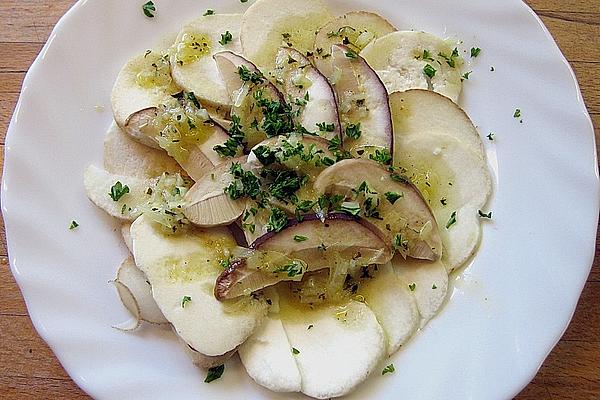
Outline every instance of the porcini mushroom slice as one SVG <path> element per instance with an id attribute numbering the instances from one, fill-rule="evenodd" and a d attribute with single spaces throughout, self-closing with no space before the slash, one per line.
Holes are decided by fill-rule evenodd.
<path id="1" fill-rule="evenodd" d="M 447 296 L 448 288 L 448 275 L 446 268 L 440 260 L 433 261 L 408 259 L 396 256 L 391 263 L 394 271 L 403 283 L 404 287 L 409 289 L 410 293 L 414 296 L 420 316 L 420 327 L 422 327 L 432 318 L 437 315 L 444 303 Z"/>
<path id="2" fill-rule="evenodd" d="M 326 77 L 317 70 L 303 54 L 296 50 L 288 47 L 281 47 L 278 52 L 276 58 L 276 66 L 273 72 L 275 84 L 281 89 L 296 116 L 297 123 L 310 132 L 314 132 L 319 136 L 329 139 L 340 136 L 340 125 L 334 91 Z"/>
<path id="3" fill-rule="evenodd" d="M 154 121 L 159 118 L 160 108 L 153 107 L 139 111 L 131 115 L 125 125 L 125 131 L 133 138 L 147 145 L 157 148 L 162 148 L 174 158 L 194 181 L 198 180 L 216 165 L 223 161 L 221 157 L 213 148 L 217 145 L 221 145 L 229 139 L 227 132 L 219 125 L 210 120 L 206 112 L 206 118 L 197 126 L 194 122 L 194 127 L 189 129 L 202 129 L 202 133 L 197 138 L 186 140 L 177 139 L 172 141 L 167 138 L 163 138 L 158 130 L 158 126 Z M 170 123 L 167 120 L 167 131 Z"/>
<path id="4" fill-rule="evenodd" d="M 231 302 L 218 301 L 213 294 L 216 277 L 222 269 L 220 262 L 229 258 L 231 249 L 235 248 L 235 243 L 226 228 L 213 228 L 209 230 L 193 230 L 184 235 L 168 235 L 143 214 L 131 226 L 135 263 L 146 276 L 152 287 L 152 294 L 162 313 L 174 327 L 178 335 L 195 350 L 207 356 L 220 356 L 234 349 L 246 340 L 262 322 L 268 307 L 265 301 L 259 297 L 254 298 L 248 297 Z"/>
<path id="5" fill-rule="evenodd" d="M 455 103 L 459 97 L 462 87 L 462 70 L 463 60 L 457 48 L 459 41 L 444 40 L 430 33 L 415 31 L 396 31 L 381 37 L 371 42 L 361 53 L 364 58 L 377 73 L 385 85 L 389 93 L 417 88 L 432 90 L 450 98 Z"/>
<path id="6" fill-rule="evenodd" d="M 171 157 L 161 150 L 151 148 L 133 139 L 127 134 L 114 122 L 108 130 L 104 139 L 103 164 L 106 171 L 113 174 L 126 175 L 141 178 L 152 178 L 160 175 L 164 172 L 173 173 L 180 173 L 182 170 L 178 163 Z"/>
<path id="7" fill-rule="evenodd" d="M 224 190 L 233 180 L 232 176 L 229 172 L 232 164 L 237 162 L 245 164 L 246 156 L 221 163 L 211 171 L 207 173 L 199 180 L 194 184 L 184 197 L 185 207 L 183 211 L 185 216 L 194 224 L 203 227 L 227 225 L 238 219 L 245 209 L 245 199 L 232 199 Z"/>
<path id="8" fill-rule="evenodd" d="M 485 158 L 482 140 L 477 129 L 464 110 L 448 98 L 438 93 L 432 91 L 419 89 L 412 89 L 404 92 L 395 92 L 389 95 L 389 100 L 394 132 L 394 152 L 395 163 L 401 162 L 403 155 L 403 141 L 409 139 L 412 135 L 418 136 L 434 134 L 450 136 L 458 141 L 481 158 Z"/>
<path id="9" fill-rule="evenodd" d="M 231 102 L 213 59 L 212 55 L 219 51 L 226 50 L 241 53 L 240 30 L 242 14 L 213 14 L 199 17 L 184 26 L 178 34 L 174 44 L 171 59 L 171 70 L 174 81 L 182 88 L 187 91 L 192 92 L 202 101 L 207 103 L 214 107 L 229 109 Z M 221 35 L 229 31 L 232 36 L 231 41 L 224 44 L 219 43 Z"/>
<path id="10" fill-rule="evenodd" d="M 289 133 L 292 127 L 292 122 L 289 113 L 285 112 L 285 102 L 282 94 L 263 74 L 253 63 L 241 56 L 229 51 L 222 51 L 213 56 L 231 99 L 232 104 L 231 115 L 234 122 L 244 133 L 248 148 L 252 147 L 266 138 L 265 133 L 270 136 Z M 273 119 L 278 119 L 276 124 L 271 123 Z"/>
<path id="11" fill-rule="evenodd" d="M 367 200 L 373 205 L 371 211 L 377 211 L 379 217 L 365 217 L 369 222 L 375 226 L 386 240 L 389 246 L 393 246 L 405 256 L 416 258 L 433 260 L 439 258 L 442 253 L 442 244 L 437 223 L 428 204 L 415 186 L 400 175 L 390 172 L 374 161 L 358 159 L 350 159 L 340 161 L 324 170 L 314 183 L 315 190 L 322 193 L 340 194 L 348 198 L 362 203 L 362 215 L 365 215 Z"/>
<path id="12" fill-rule="evenodd" d="M 358 290 L 358 294 L 364 297 L 364 301 L 374 313 L 386 334 L 387 342 L 387 354 L 390 355 L 394 353 L 405 343 L 409 340 L 419 327 L 420 319 L 417 303 L 408 286 L 396 276 L 393 267 L 389 264 L 379 265 L 370 271 L 371 277 L 362 281 Z"/>
<path id="13" fill-rule="evenodd" d="M 150 196 L 147 192 L 149 187 L 154 186 L 158 179 L 143 179 L 135 177 L 121 175 L 111 174 L 104 170 L 92 165 L 91 165 L 84 171 L 84 185 L 88 198 L 97 206 L 110 215 L 119 219 L 133 221 L 142 211 L 140 207 L 148 202 Z M 113 187 L 117 188 L 117 185 L 119 189 L 111 195 L 113 191 Z"/>
<path id="14" fill-rule="evenodd" d="M 337 96 L 339 113 L 342 126 L 342 140 L 344 149 L 355 155 L 367 158 L 375 149 L 384 150 L 391 154 L 393 136 L 391 118 L 386 88 L 377 75 L 362 57 L 348 47 L 341 45 L 332 45 L 333 72 L 329 78 L 332 83 Z"/>
<path id="15" fill-rule="evenodd" d="M 325 306 L 312 309 L 306 306 L 291 310 L 282 304 L 281 318 L 301 375 L 302 393 L 315 398 L 324 399 L 341 396 L 352 391 L 371 374 L 386 354 L 386 341 L 384 332 L 375 315 L 369 308 L 367 304 L 351 300 L 343 306 Z"/>
<path id="16" fill-rule="evenodd" d="M 270 73 L 275 64 L 275 58 L 279 47 L 284 46 L 292 47 L 303 53 L 312 50 L 316 33 L 319 28 L 330 19 L 331 15 L 325 3 L 320 0 L 304 0 L 300 2 L 281 0 L 257 0 L 245 11 L 240 32 L 240 36 L 243 52 L 248 59 L 252 61 L 262 70 L 266 73 Z"/>
<path id="17" fill-rule="evenodd" d="M 115 81 L 111 94 L 111 102 L 114 118 L 118 126 L 124 128 L 127 120 L 131 115 L 141 110 L 157 106 L 170 98 L 171 95 L 181 91 L 172 81 L 168 54 L 161 50 L 152 50 L 136 56 L 127 62 L 120 71 Z"/>
<path id="18" fill-rule="evenodd" d="M 241 345 L 238 351 L 241 361 L 250 377 L 260 385 L 274 392 L 299 392 L 301 388 L 301 379 L 300 372 L 296 364 L 295 356 L 292 351 L 292 347 L 289 342 L 281 320 L 278 316 L 268 316 L 263 323 L 246 342 Z"/>
<path id="19" fill-rule="evenodd" d="M 352 263 L 356 265 L 380 264 L 389 261 L 392 253 L 390 246 L 377 228 L 363 219 L 357 218 L 341 213 L 334 213 L 324 216 L 322 221 L 316 214 L 305 215 L 302 221 L 291 220 L 285 228 L 279 232 L 270 232 L 264 235 L 251 244 L 251 248 L 258 251 L 256 256 L 235 262 L 218 277 L 215 288 L 215 296 L 219 299 L 233 298 L 249 293 L 285 280 L 299 280 L 306 272 L 327 268 L 343 263 Z M 273 255 L 281 255 L 280 259 L 273 260 Z M 267 262 L 262 255 L 267 254 Z"/>
<path id="20" fill-rule="evenodd" d="M 123 303 L 134 316 L 139 309 L 139 318 L 144 321 L 156 324 L 164 324 L 168 323 L 164 316 L 158 307 L 152 295 L 151 287 L 144 275 L 135 264 L 132 257 L 127 257 L 121 264 L 117 272 L 117 276 L 114 282 L 121 283 L 117 287 L 120 297 Z M 129 294 L 122 289 L 128 288 Z M 132 306 L 131 301 L 135 302 L 135 307 Z"/>
<path id="21" fill-rule="evenodd" d="M 320 28 L 315 38 L 313 57 L 314 63 L 325 76 L 330 76 L 332 71 L 331 56 L 331 47 L 335 44 L 345 44 L 357 54 L 366 46 L 375 39 L 397 30 L 396 28 L 380 15 L 366 11 L 352 11 L 333 18 Z"/>

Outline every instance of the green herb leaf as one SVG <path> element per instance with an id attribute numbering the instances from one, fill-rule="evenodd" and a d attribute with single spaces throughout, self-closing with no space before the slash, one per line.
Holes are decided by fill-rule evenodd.
<path id="1" fill-rule="evenodd" d="M 221 38 L 219 41 L 219 43 L 223 46 L 232 41 L 232 34 L 228 31 L 227 31 L 223 34 L 221 34 Z"/>
<path id="2" fill-rule="evenodd" d="M 430 54 L 429 50 L 425 49 L 422 54 L 415 57 L 417 59 L 421 59 L 427 61 L 434 61 L 434 60 L 431 56 L 431 52 Z"/>
<path id="3" fill-rule="evenodd" d="M 195 107 L 199 109 L 202 109 L 202 107 L 200 103 L 194 93 L 195 92 L 185 92 L 185 98 L 194 104 Z"/>
<path id="4" fill-rule="evenodd" d="M 360 122 L 356 124 L 347 124 L 345 132 L 346 136 L 347 136 L 352 139 L 356 139 L 360 138 L 361 134 L 360 126 L 361 126 Z"/>
<path id="5" fill-rule="evenodd" d="M 193 299 L 189 296 L 183 296 L 181 303 L 181 307 L 184 308 L 185 308 L 186 303 L 190 302 Z"/>
<path id="6" fill-rule="evenodd" d="M 328 124 L 325 122 L 320 122 L 322 123 L 317 123 L 316 125 L 320 132 L 332 132 L 335 130 L 335 126 L 332 122 L 332 124 Z"/>
<path id="7" fill-rule="evenodd" d="M 392 157 L 390 153 L 387 149 L 375 149 L 375 153 L 373 154 L 369 154 L 369 159 L 376 161 L 384 165 L 388 165 L 392 162 Z"/>
<path id="8" fill-rule="evenodd" d="M 293 355 L 296 355 L 300 353 L 301 352 L 297 349 L 293 347 L 292 348 L 291 350 Z"/>
<path id="9" fill-rule="evenodd" d="M 117 181 L 111 188 L 109 195 L 112 199 L 114 201 L 119 201 L 119 199 L 129 192 L 129 188 L 127 185 L 123 185 L 120 181 Z"/>
<path id="10" fill-rule="evenodd" d="M 456 215 L 456 211 L 453 211 L 449 219 L 446 224 L 446 229 L 448 229 L 457 222 Z"/>
<path id="11" fill-rule="evenodd" d="M 442 197 L 440 200 L 440 202 L 443 206 L 447 205 L 447 201 L 446 197 Z"/>
<path id="12" fill-rule="evenodd" d="M 493 133 L 489 133 L 487 136 L 487 138 L 491 141 L 493 141 L 495 138 L 495 134 Z"/>
<path id="13" fill-rule="evenodd" d="M 410 290 L 411 291 L 415 291 L 416 287 L 416 283 L 412 282 L 414 283 L 409 284 L 408 286 Z"/>
<path id="14" fill-rule="evenodd" d="M 345 53 L 345 56 L 349 58 L 354 59 L 358 58 L 358 54 L 352 50 L 350 50 Z"/>
<path id="15" fill-rule="evenodd" d="M 240 0 L 241 3 L 245 3 L 249 0 Z"/>
<path id="16" fill-rule="evenodd" d="M 205 16 L 214 15 L 215 13 L 215 11 L 211 9 L 207 9 L 205 13 L 202 15 Z"/>
<path id="17" fill-rule="evenodd" d="M 474 58 L 478 56 L 481 52 L 481 50 L 480 48 L 472 47 L 470 51 L 470 54 L 472 58 Z"/>
<path id="18" fill-rule="evenodd" d="M 78 221 L 72 220 L 70 225 L 69 228 L 71 230 L 72 230 L 78 227 L 80 225 L 76 222 Z"/>
<path id="19" fill-rule="evenodd" d="M 312 329 L 314 326 L 313 324 L 310 324 L 307 329 L 308 330 Z"/>
<path id="20" fill-rule="evenodd" d="M 437 288 L 436 284 L 433 284 L 432 287 L 433 290 L 437 289 Z"/>
<path id="21" fill-rule="evenodd" d="M 490 219 L 492 218 L 492 213 L 491 211 L 488 213 L 487 214 L 482 212 L 481 210 L 478 210 L 478 214 L 481 218 L 485 218 Z"/>
<path id="22" fill-rule="evenodd" d="M 301 262 L 297 261 L 294 261 L 291 263 L 283 266 L 273 271 L 273 273 L 286 273 L 288 277 L 294 277 L 302 274 L 304 266 Z"/>
<path id="23" fill-rule="evenodd" d="M 399 198 L 403 197 L 403 193 L 390 192 L 386 192 L 385 195 L 386 199 L 392 204 L 394 204 Z"/>
<path id="24" fill-rule="evenodd" d="M 356 216 L 360 213 L 360 207 L 358 203 L 356 202 L 342 202 L 340 209 L 340 211 L 347 213 L 351 215 Z"/>
<path id="25" fill-rule="evenodd" d="M 221 378 L 225 368 L 224 364 L 214 367 L 208 369 L 208 372 L 206 377 L 204 381 L 205 383 L 209 383 L 220 378 Z"/>
<path id="26" fill-rule="evenodd" d="M 432 78 L 434 77 L 436 73 L 436 69 L 432 66 L 429 64 L 427 64 L 423 69 L 424 74 L 431 79 Z"/>
<path id="27" fill-rule="evenodd" d="M 147 17 L 152 18 L 155 16 L 154 13 L 157 10 L 153 1 L 148 1 L 147 3 L 143 4 L 142 8 L 143 12 Z"/>
<path id="28" fill-rule="evenodd" d="M 276 160 L 275 152 L 271 150 L 268 146 L 261 145 L 251 150 L 256 156 L 260 163 L 267 166 L 275 162 Z"/>
<path id="29" fill-rule="evenodd" d="M 382 371 L 382 375 L 384 375 L 388 373 L 393 373 L 395 372 L 395 368 L 393 364 L 394 363 L 387 365 Z"/>
<path id="30" fill-rule="evenodd" d="M 470 72 L 467 72 L 462 75 L 462 79 L 464 80 L 468 80 L 470 75 L 472 72 L 473 71 L 468 71 Z"/>
<path id="31" fill-rule="evenodd" d="M 514 113 L 513 116 L 515 118 L 520 118 L 521 116 L 521 110 L 518 108 L 517 108 Z"/>
<path id="32" fill-rule="evenodd" d="M 307 240 L 308 238 L 309 237 L 299 235 L 295 235 L 293 239 L 294 239 L 294 241 L 298 242 L 302 242 Z"/>
<path id="33" fill-rule="evenodd" d="M 264 76 L 259 72 L 251 72 L 246 66 L 242 65 L 238 67 L 238 73 L 241 79 L 245 82 L 249 81 L 252 83 L 256 84 L 263 83 L 264 81 Z"/>
<path id="34" fill-rule="evenodd" d="M 270 215 L 267 226 L 267 231 L 270 232 L 272 231 L 277 232 L 281 231 L 287 224 L 288 220 L 287 216 L 284 211 L 278 208 L 273 208 Z"/>

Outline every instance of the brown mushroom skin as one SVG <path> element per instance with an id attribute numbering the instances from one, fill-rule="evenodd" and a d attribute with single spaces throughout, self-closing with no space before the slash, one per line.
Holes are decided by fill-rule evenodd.
<path id="1" fill-rule="evenodd" d="M 384 264 L 390 260 L 393 253 L 385 238 L 376 227 L 364 219 L 341 213 L 330 213 L 321 218 L 315 214 L 304 215 L 303 221 L 289 220 L 285 228 L 278 232 L 269 232 L 256 240 L 249 246 L 252 250 L 279 253 L 290 259 L 302 260 L 307 266 L 303 273 L 329 268 L 335 263 L 354 260 L 357 264 L 364 265 L 375 263 Z M 246 259 L 240 259 L 232 262 L 230 266 L 220 274 L 216 281 L 214 292 L 216 298 L 222 300 L 244 295 L 285 280 L 298 280 L 303 275 L 291 276 L 284 273 L 265 272 L 249 266 Z M 300 241 L 294 240 L 298 235 L 307 239 Z"/>

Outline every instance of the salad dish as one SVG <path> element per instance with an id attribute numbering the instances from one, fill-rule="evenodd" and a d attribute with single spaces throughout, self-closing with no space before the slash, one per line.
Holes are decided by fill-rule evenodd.
<path id="1" fill-rule="evenodd" d="M 89 200 L 122 223 L 123 240 L 132 254 L 119 265 L 114 282 L 122 302 L 135 317 L 132 325 L 118 327 L 129 332 L 144 322 L 170 325 L 198 367 L 208 368 L 207 381 L 221 377 L 228 359 L 237 353 L 249 376 L 258 384 L 275 392 L 299 392 L 322 399 L 347 395 L 376 371 L 394 373 L 395 365 L 381 365 L 442 310 L 448 294 L 448 274 L 460 269 L 476 252 L 481 236 L 480 220 L 492 217 L 483 209 L 493 189 L 480 135 L 465 112 L 456 103 L 462 88 L 466 52 L 458 43 L 423 32 L 399 30 L 378 14 L 358 10 L 334 17 L 321 0 L 291 3 L 280 0 L 256 0 L 244 14 L 208 13 L 183 26 L 171 45 L 142 51 L 127 62 L 116 78 L 111 96 L 114 121 L 105 138 L 104 166 L 88 166 L 83 179 Z"/>

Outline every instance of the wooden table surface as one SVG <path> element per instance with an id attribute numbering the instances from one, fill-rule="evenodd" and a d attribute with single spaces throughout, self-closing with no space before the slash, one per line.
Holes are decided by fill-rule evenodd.
<path id="1" fill-rule="evenodd" d="M 10 272 L 7 259 L 5 233 L 2 225 L 1 230 L 0 269 L 0 399 L 79 399 L 88 398 L 70 379 L 47 346 L 33 329 L 20 292 Z M 597 240 L 596 258 L 573 320 L 565 335 L 550 355 L 535 378 L 517 398 L 522 400 L 559 399 L 600 399 L 600 276 L 600 247 Z M 0 164 L 3 160 L 5 134 L 26 72 L 43 45 L 55 23 L 75 1 L 69 0 L 0 0 Z M 600 137 L 600 0 L 529 0 L 528 2 L 541 17 L 553 35 L 577 74 L 585 101 L 594 123 L 597 143 Z"/>

